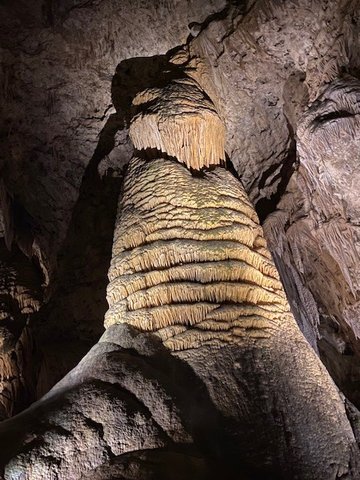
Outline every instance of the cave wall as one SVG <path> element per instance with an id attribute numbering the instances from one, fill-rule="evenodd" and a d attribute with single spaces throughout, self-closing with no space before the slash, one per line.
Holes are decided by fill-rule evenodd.
<path id="1" fill-rule="evenodd" d="M 7 246 L 29 261 L 41 284 L 43 300 L 29 327 L 40 348 L 34 397 L 43 394 L 75 364 L 103 332 L 103 317 L 107 307 L 105 296 L 117 199 L 121 189 L 123 171 L 133 151 L 128 136 L 130 103 L 134 95 L 144 87 L 156 83 L 167 52 L 182 45 L 178 61 L 190 64 L 198 81 L 210 95 L 227 127 L 226 149 L 234 174 L 241 172 L 241 180 L 257 210 L 295 316 L 305 336 L 323 360 L 336 382 L 355 404 L 360 405 L 357 390 L 360 371 L 358 333 L 358 287 L 359 225 L 357 168 L 358 144 L 359 7 L 356 1 L 233 1 L 217 0 L 111 1 L 35 1 L 31 3 L 3 1 L 0 7 L 1 20 L 0 107 L 1 234 Z"/>

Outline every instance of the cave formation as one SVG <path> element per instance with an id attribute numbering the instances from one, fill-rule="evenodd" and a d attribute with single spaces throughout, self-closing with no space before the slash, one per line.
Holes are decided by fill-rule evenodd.
<path id="1" fill-rule="evenodd" d="M 6 0 L 0 4 L 0 130 L 0 478 L 7 480 L 96 479 L 100 480 L 271 479 L 326 480 L 360 478 L 360 293 L 360 170 L 357 162 L 360 156 L 360 6 L 357 0 L 161 0 L 38 0 L 14 2 Z"/>

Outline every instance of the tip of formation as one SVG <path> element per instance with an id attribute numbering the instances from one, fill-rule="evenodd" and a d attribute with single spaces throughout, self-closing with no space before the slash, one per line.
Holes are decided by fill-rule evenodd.
<path id="1" fill-rule="evenodd" d="M 134 99 L 133 104 L 135 111 L 130 127 L 130 137 L 136 149 L 140 151 L 149 149 L 153 149 L 174 158 L 188 167 L 195 170 L 200 170 L 205 167 L 222 163 L 225 159 L 225 128 L 211 101 L 193 80 L 188 78 L 174 80 L 163 88 L 152 88 L 139 93 Z"/>

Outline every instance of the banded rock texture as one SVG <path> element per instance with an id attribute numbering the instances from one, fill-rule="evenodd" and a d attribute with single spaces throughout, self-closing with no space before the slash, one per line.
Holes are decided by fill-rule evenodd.
<path id="1" fill-rule="evenodd" d="M 130 135 L 138 151 L 154 151 L 175 159 L 132 159 L 128 168 L 114 236 L 113 256 L 109 274 L 108 300 L 110 308 L 106 315 L 105 326 L 122 321 L 146 331 L 157 332 L 172 350 L 194 347 L 207 341 L 224 342 L 249 334 L 263 336 L 276 318 L 288 311 L 288 305 L 257 220 L 256 214 L 239 182 L 222 168 L 193 175 L 179 164 L 177 160 L 196 172 L 206 166 L 219 164 L 225 156 L 224 150 L 225 130 L 211 100 L 191 78 L 185 76 L 170 82 L 162 88 L 146 90 L 135 97 L 133 105 L 142 109 L 131 120 Z"/>
<path id="2" fill-rule="evenodd" d="M 341 399 L 327 372 L 301 334 L 291 313 L 254 211 L 237 179 L 221 167 L 199 173 L 191 173 L 183 166 L 171 160 L 133 158 L 127 171 L 114 240 L 113 257 L 109 272 L 108 302 L 110 306 L 105 322 L 108 329 L 117 324 L 130 325 L 150 336 L 155 334 L 173 354 L 188 366 L 205 385 L 213 405 L 220 416 L 220 422 L 213 431 L 225 440 L 229 465 L 233 472 L 241 471 L 239 464 L 252 475 L 271 475 L 275 478 L 328 479 L 340 472 L 347 478 L 356 478 L 358 470 L 358 448 Z M 291 432 L 293 440 L 289 442 L 286 432 Z"/>
<path id="3" fill-rule="evenodd" d="M 219 343 L 236 341 L 237 337 L 250 336 L 266 336 L 275 323 L 289 314 L 288 304 L 257 220 L 256 214 L 239 182 L 222 167 L 196 176 L 175 162 L 158 158 L 151 161 L 135 158 L 131 161 L 124 183 L 124 189 L 114 239 L 113 256 L 109 272 L 108 300 L 110 307 L 105 320 L 106 327 L 115 323 L 124 322 L 146 331 L 156 332 L 172 350 L 192 348 L 209 341 Z"/>
<path id="4" fill-rule="evenodd" d="M 108 288 L 109 310 L 106 316 L 106 325 L 125 323 L 158 336 L 173 355 L 188 364 L 204 383 L 217 410 L 221 413 L 224 431 L 232 444 L 229 453 L 232 463 L 237 454 L 251 471 L 280 478 L 326 479 L 338 474 L 356 479 L 359 453 L 342 401 L 324 368 L 302 336 L 292 315 L 262 234 L 255 212 L 239 182 L 222 167 L 191 173 L 172 158 L 135 158 L 131 160 L 124 181 L 124 188 L 115 230 L 112 262 L 109 271 L 110 284 Z M 209 131 L 203 130 L 199 136 L 199 152 L 207 140 Z M 291 430 L 296 448 L 285 438 Z M 148 139 L 145 119 L 144 146 Z M 277 416 L 287 420 L 279 424 Z M 329 440 L 333 450 L 329 456 Z M 307 425 L 308 414 L 313 422 Z M 231 428 L 224 420 L 231 421 Z"/>

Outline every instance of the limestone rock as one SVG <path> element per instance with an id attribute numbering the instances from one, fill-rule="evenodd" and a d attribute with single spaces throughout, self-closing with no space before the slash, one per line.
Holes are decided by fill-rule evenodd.
<path id="1" fill-rule="evenodd" d="M 155 160 L 150 168 L 143 157 L 126 167 L 134 153 L 128 132 L 136 103 L 137 115 L 131 126 L 136 149 L 157 149 L 167 154 L 169 172 L 186 186 L 189 178 L 174 162 L 176 158 L 197 171 L 196 183 L 205 185 L 203 202 L 219 202 L 210 186 L 217 173 L 206 168 L 221 160 L 239 178 L 256 211 L 298 325 L 341 389 L 356 407 L 332 393 L 323 403 L 344 413 L 344 402 L 358 440 L 358 422 L 360 363 L 359 328 L 359 135 L 360 9 L 358 0 L 263 0 L 198 0 L 153 2 L 149 0 L 37 0 L 30 2 L 2 2 L 0 6 L 0 268 L 1 320 L 0 389 L 1 417 L 7 417 L 46 392 L 73 368 L 102 335 L 107 290 L 112 309 L 125 285 L 117 279 L 115 254 L 108 279 L 118 198 L 123 192 L 125 168 L 153 169 L 156 184 L 163 188 L 165 181 Z M 228 472 L 206 466 L 219 449 L 210 439 L 203 453 L 195 448 L 200 438 L 174 413 L 175 422 L 191 446 L 187 449 L 168 447 L 159 440 L 169 426 L 155 425 L 141 404 L 138 423 L 126 414 L 122 394 L 112 385 L 92 385 L 92 367 L 102 376 L 93 365 L 82 377 L 83 364 L 73 372 L 92 386 L 73 383 L 74 391 L 67 390 L 71 376 L 42 403 L 32 406 L 27 432 L 15 421 L 13 445 L 20 441 L 8 478 L 17 478 L 19 469 L 37 478 L 76 477 L 105 479 L 118 473 L 126 478 L 166 477 L 166 464 L 173 461 L 180 478 L 220 478 Z M 308 349 L 293 362 L 305 375 L 301 396 L 282 353 L 291 356 L 291 345 L 280 334 L 275 338 L 279 351 L 272 357 L 268 351 L 228 349 L 228 363 L 207 350 L 191 363 L 185 350 L 177 350 L 181 362 L 187 362 L 201 378 L 201 385 L 183 378 L 185 398 L 195 385 L 212 396 L 207 405 L 215 403 L 225 417 L 230 412 L 234 428 L 220 456 L 222 465 L 227 464 L 238 479 L 248 458 L 241 458 L 242 465 L 230 465 L 229 457 L 237 458 L 231 446 L 249 447 L 249 437 L 238 439 L 245 425 L 254 440 L 252 458 L 256 464 L 256 451 L 266 452 L 257 463 L 281 455 L 297 433 L 303 447 L 312 432 L 312 417 L 326 429 L 327 416 L 319 415 L 314 394 L 309 401 L 306 375 L 325 378 L 325 370 L 307 366 L 316 361 Z M 202 120 L 190 104 L 192 129 L 200 139 L 203 118 L 214 123 L 200 153 L 193 151 L 198 139 L 179 135 L 174 124 L 164 132 L 159 126 L 169 104 L 159 102 L 166 84 L 170 96 L 184 85 L 184 75 L 193 88 L 194 97 L 203 101 Z M 157 303 L 162 282 L 188 281 L 188 269 L 173 264 L 171 272 L 134 271 L 140 260 L 130 258 L 131 270 L 124 275 L 134 311 L 148 303 L 162 310 L 161 323 L 178 315 Z M 121 234 L 115 241 L 118 255 L 129 256 L 138 239 L 160 240 L 150 221 L 140 218 L 146 231 L 134 229 L 125 210 L 116 229 Z M 112 456 L 111 448 L 120 453 L 112 398 L 128 428 L 122 438 L 126 444 L 136 423 L 155 450 Z M 113 339 L 102 340 L 86 358 L 85 365 L 93 355 L 100 364 L 110 351 L 116 357 L 109 369 L 129 360 L 139 362 L 137 346 L 115 347 Z M 252 241 L 262 259 L 266 250 L 255 220 L 240 211 L 247 226 L 229 231 L 230 218 L 219 227 L 224 238 L 236 232 L 246 248 Z M 337 477 L 357 478 L 359 468 L 351 449 L 334 463 Z M 231 279 L 245 274 L 240 264 L 228 273 L 222 264 L 215 272 L 212 264 L 196 274 L 199 282 L 217 277 Z M 230 172 L 223 174 L 224 190 L 237 196 L 226 206 L 238 208 L 243 189 L 233 187 Z M 261 282 L 261 288 L 270 288 L 277 274 L 251 271 L 246 281 Z M 110 417 L 115 426 L 111 432 L 99 426 L 84 398 L 89 396 L 107 424 Z M 126 333 L 119 314 L 110 310 L 107 316 L 109 331 Z M 184 325 L 173 325 L 159 333 L 164 339 L 185 334 Z M 311 406 L 311 416 L 304 422 L 292 413 L 308 402 Z M 153 391 L 166 402 L 164 391 L 174 383 L 170 366 L 167 381 Z M 208 236 L 209 219 L 199 216 L 197 238 Z M 325 460 L 332 447 L 312 446 L 308 452 Z M 346 444 L 352 433 L 345 421 L 338 445 Z M 290 411 L 285 397 L 278 398 L 279 389 L 287 391 L 297 407 Z M 149 284 L 153 297 L 137 295 L 137 287 Z M 154 211 L 164 223 L 176 221 L 165 216 L 154 200 Z M 253 374 L 253 365 L 263 365 L 265 360 L 272 368 Z M 164 249 L 154 261 L 172 264 Z M 183 295 L 199 300 L 196 291 L 184 288 Z M 149 121 L 145 143 L 141 133 L 145 117 Z M 305 345 L 293 325 L 288 333 Z M 184 237 L 184 256 L 194 253 Z M 59 414 L 47 417 L 53 400 Z M 192 322 L 205 313 L 199 303 Z M 300 474 L 289 465 L 286 479 Z M 149 332 L 139 337 L 148 338 L 162 349 Z M 45 420 L 39 426 L 31 412 Z M 205 423 L 216 416 L 212 407 Z M 319 471 L 316 479 L 333 475 Z M 28 283 L 28 271 L 37 279 Z M 81 433 L 71 431 L 78 422 Z M 205 360 L 211 358 L 214 374 Z M 233 299 L 241 293 L 226 292 Z M 154 161 L 154 150 L 146 153 Z M 138 205 L 134 212 L 145 214 Z"/>

